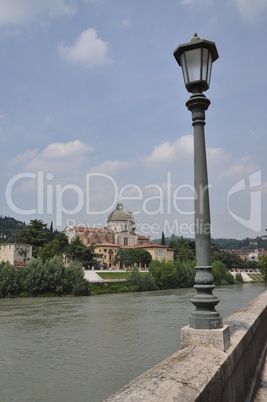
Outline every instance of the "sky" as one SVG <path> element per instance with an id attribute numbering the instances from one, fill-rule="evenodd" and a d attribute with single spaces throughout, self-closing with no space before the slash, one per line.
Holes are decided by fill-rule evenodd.
<path id="1" fill-rule="evenodd" d="M 212 238 L 251 238 L 264 235 L 267 227 L 267 140 L 266 125 L 267 103 L 267 59 L 266 44 L 267 0 L 134 0 L 0 0 L 0 186 L 0 213 L 29 223 L 31 219 L 40 219 L 49 225 L 53 222 L 54 229 L 63 230 L 67 225 L 105 227 L 108 215 L 120 199 L 126 209 L 134 212 L 139 234 L 159 239 L 162 233 L 194 238 L 193 175 L 194 153 L 191 114 L 184 105 L 190 96 L 184 85 L 181 69 L 172 55 L 177 46 L 190 41 L 196 32 L 200 38 L 215 42 L 219 55 L 212 67 L 211 86 L 205 94 L 211 101 L 206 117 L 205 131 L 209 177 Z"/>

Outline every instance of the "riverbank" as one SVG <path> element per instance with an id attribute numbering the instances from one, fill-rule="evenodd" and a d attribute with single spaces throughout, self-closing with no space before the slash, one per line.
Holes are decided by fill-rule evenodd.
<path id="1" fill-rule="evenodd" d="M 92 270 L 86 270 L 84 276 L 85 279 L 90 283 L 113 283 L 126 282 L 129 278 L 131 274 L 130 272 L 119 270 L 106 271 L 100 270 L 90 271 Z M 259 274 L 248 273 L 244 272 L 240 272 L 241 275 L 245 283 L 250 282 L 261 281 L 261 275 Z M 144 272 L 148 272 L 148 270 L 141 271 L 141 273 Z M 236 273 L 232 273 L 234 277 Z"/>
<path id="2" fill-rule="evenodd" d="M 131 273 L 129 272 L 118 270 L 111 271 L 95 270 L 94 271 L 90 270 L 86 270 L 84 274 L 84 278 L 90 283 L 112 283 L 127 282 L 127 281 L 130 277 Z"/>

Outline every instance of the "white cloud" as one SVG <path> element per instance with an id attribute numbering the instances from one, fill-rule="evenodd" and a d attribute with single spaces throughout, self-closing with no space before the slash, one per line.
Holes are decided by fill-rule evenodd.
<path id="1" fill-rule="evenodd" d="M 75 63 L 81 64 L 87 67 L 92 68 L 102 65 L 106 64 L 111 61 L 107 58 L 107 53 L 109 49 L 107 43 L 99 38 L 95 30 L 90 28 L 81 33 L 76 42 L 72 46 L 67 46 L 61 43 L 59 47 L 62 58 L 68 61 Z"/>
<path id="2" fill-rule="evenodd" d="M 219 164 L 217 163 L 222 162 L 228 159 L 230 155 L 231 154 L 226 154 L 223 148 L 207 148 L 207 157 L 209 162 Z"/>
<path id="3" fill-rule="evenodd" d="M 0 0 L 0 24 L 16 24 L 27 23 L 43 15 L 50 17 L 54 17 L 60 15 L 69 15 L 75 13 L 75 6 L 76 0 L 11 0 Z"/>
<path id="4" fill-rule="evenodd" d="M 254 164 L 254 163 L 251 157 L 249 156 L 245 156 L 236 164 L 231 166 L 230 168 L 224 170 L 220 176 L 220 178 L 228 178 L 236 180 L 254 172 L 259 168 Z"/>
<path id="5" fill-rule="evenodd" d="M 127 28 L 132 25 L 131 24 L 131 23 L 129 19 L 124 19 L 123 21 L 122 19 L 120 26 L 123 28 Z"/>
<path id="6" fill-rule="evenodd" d="M 50 159 L 51 158 L 60 158 L 58 159 L 71 157 L 82 154 L 89 151 L 92 151 L 92 148 L 82 142 L 78 140 L 76 140 L 71 142 L 65 143 L 53 143 L 47 146 L 47 147 L 42 153 L 43 157 Z"/>
<path id="7" fill-rule="evenodd" d="M 155 147 L 150 155 L 144 158 L 146 163 L 152 164 L 167 163 L 171 163 L 176 160 L 180 159 L 183 155 L 193 155 L 193 135 L 187 135 L 181 137 L 172 144 L 168 141 L 165 142 Z"/>
<path id="8" fill-rule="evenodd" d="M 90 170 L 91 172 L 96 173 L 109 173 L 117 171 L 121 169 L 126 169 L 130 167 L 131 165 L 131 163 L 126 161 L 112 161 L 108 160 Z"/>
<path id="9" fill-rule="evenodd" d="M 45 149 L 41 151 L 38 149 L 32 149 L 18 155 L 12 159 L 10 165 L 13 167 L 18 167 L 30 171 L 36 171 L 40 170 L 53 173 L 64 172 L 68 175 L 73 173 L 73 169 L 80 167 L 84 159 L 85 154 L 92 151 L 92 148 L 78 140 L 66 143 L 53 143 L 48 145 Z"/>
<path id="10" fill-rule="evenodd" d="M 260 16 L 265 10 L 267 7 L 267 0 L 233 0 L 233 1 L 236 5 L 241 15 L 245 20 L 249 22 L 253 22 L 257 21 Z"/>

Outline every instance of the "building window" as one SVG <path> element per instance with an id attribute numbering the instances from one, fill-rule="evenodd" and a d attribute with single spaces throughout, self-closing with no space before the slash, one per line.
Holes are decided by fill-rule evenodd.
<path id="1" fill-rule="evenodd" d="M 107 249 L 104 249 L 104 252 L 107 252 Z"/>
<path id="2" fill-rule="evenodd" d="M 124 238 L 124 246 L 128 246 L 128 238 Z"/>

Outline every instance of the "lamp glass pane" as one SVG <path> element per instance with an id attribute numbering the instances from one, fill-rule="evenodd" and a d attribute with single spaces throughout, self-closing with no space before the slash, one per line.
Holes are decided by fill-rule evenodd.
<path id="1" fill-rule="evenodd" d="M 185 53 L 184 52 L 181 56 L 181 59 L 182 69 L 185 85 L 187 85 L 188 81 L 188 74 L 187 70 L 186 61 Z"/>
<path id="2" fill-rule="evenodd" d="M 189 77 L 189 82 L 198 81 L 200 80 L 201 66 L 201 49 L 194 49 L 186 52 L 185 51 L 186 55 L 187 66 Z"/>
<path id="3" fill-rule="evenodd" d="M 209 54 L 209 50 L 205 48 L 202 49 L 203 54 L 202 69 L 202 75 L 201 79 L 204 81 L 207 81 L 207 79 L 208 73 L 207 75 L 208 69 L 208 64 Z"/>
<path id="4" fill-rule="evenodd" d="M 212 68 L 212 57 L 210 51 L 209 53 L 208 63 L 207 78 L 207 82 L 209 88 L 210 85 L 211 72 Z"/>

